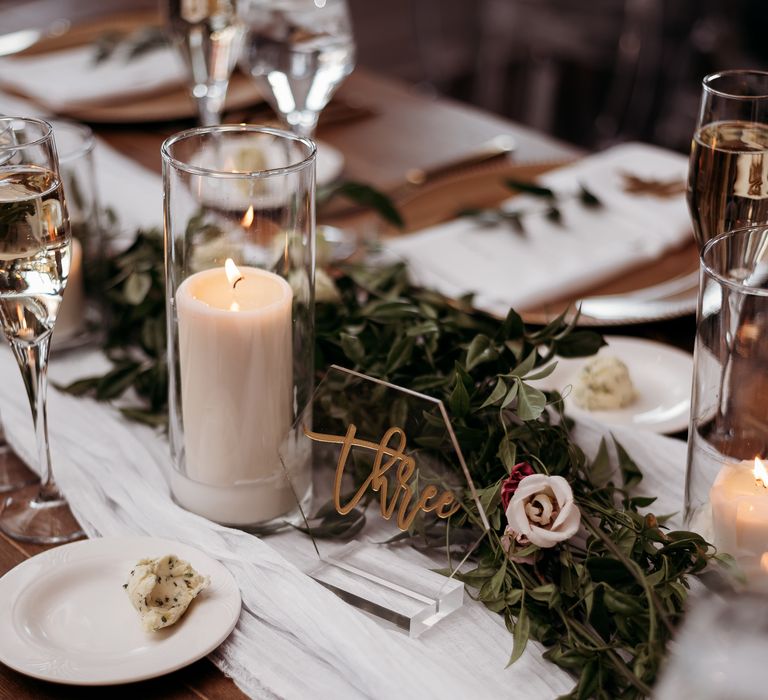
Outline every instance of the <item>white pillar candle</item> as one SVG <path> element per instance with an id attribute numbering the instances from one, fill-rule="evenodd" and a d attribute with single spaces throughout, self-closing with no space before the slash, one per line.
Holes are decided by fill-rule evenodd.
<path id="1" fill-rule="evenodd" d="M 715 544 L 720 551 L 726 552 L 742 561 L 758 564 L 763 555 L 768 552 L 768 475 L 761 460 L 756 459 L 735 463 L 727 464 L 722 467 L 710 491 L 710 499 L 712 510 Z"/>
<path id="2" fill-rule="evenodd" d="M 83 253 L 81 243 L 73 237 L 71 245 L 70 264 L 68 279 L 64 292 L 62 302 L 59 307 L 54 332 L 54 338 L 63 339 L 73 336 L 82 329 L 85 319 L 85 298 L 83 272 Z"/>
<path id="3" fill-rule="evenodd" d="M 270 520 L 296 509 L 296 501 L 281 464 L 292 451 L 289 442 L 293 412 L 292 289 L 280 276 L 253 267 L 236 268 L 228 259 L 227 266 L 194 273 L 179 286 L 175 298 L 179 335 L 179 354 L 186 474 L 173 473 L 172 487 L 177 500 L 188 509 L 224 524 L 247 525 Z M 306 483 L 293 486 L 306 489 Z"/>

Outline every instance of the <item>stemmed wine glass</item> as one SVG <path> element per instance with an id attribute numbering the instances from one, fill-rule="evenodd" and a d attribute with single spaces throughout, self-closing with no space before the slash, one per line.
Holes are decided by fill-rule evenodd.
<path id="1" fill-rule="evenodd" d="M 719 234 L 751 226 L 768 224 L 768 72 L 757 70 L 729 70 L 708 75 L 703 79 L 701 104 L 692 146 L 687 192 L 687 197 L 696 240 L 700 248 Z M 755 313 L 755 299 L 749 295 L 733 295 L 728 311 L 729 331 L 722 334 L 722 340 L 709 329 L 714 345 L 710 350 L 719 355 L 718 343 L 724 342 L 722 361 L 725 367 L 719 374 L 717 393 L 719 401 L 707 439 L 727 453 L 737 433 L 731 419 L 734 414 L 729 402 L 739 393 L 734 390 L 733 367 L 736 345 L 745 334 L 760 332 L 764 323 Z M 713 316 L 700 324 L 712 324 Z M 700 319 L 704 307 L 700 304 Z M 696 351 L 703 357 L 704 351 Z"/>
<path id="2" fill-rule="evenodd" d="M 731 70 L 708 75 L 703 79 L 701 106 L 692 146 L 687 193 L 687 197 L 697 242 L 701 248 L 707 241 L 724 232 L 748 226 L 768 223 L 768 72 L 756 70 Z"/>
<path id="3" fill-rule="evenodd" d="M 254 79 L 261 93 L 290 129 L 299 136 L 313 136 L 321 112 L 345 78 L 352 72 L 355 64 L 355 44 L 346 0 L 241 0 L 239 10 L 247 28 L 247 34 L 240 61 L 241 68 Z"/>
<path id="4" fill-rule="evenodd" d="M 35 482 L 35 478 L 14 455 L 6 439 L 1 417 L 0 418 L 0 494 L 17 489 Z M 0 144 L 12 142 L 13 133 L 11 124 L 7 122 L 0 127 Z"/>
<path id="5" fill-rule="evenodd" d="M 220 124 L 229 82 L 242 45 L 244 28 L 237 12 L 237 0 L 166 0 L 166 25 L 172 41 L 179 51 L 190 73 L 192 81 L 192 94 L 198 106 L 200 126 L 212 126 Z"/>
<path id="6" fill-rule="evenodd" d="M 47 369 L 50 341 L 69 271 L 71 248 L 71 232 L 59 174 L 59 165 L 51 125 L 39 119 L 4 117 L 0 119 L 0 129 L 10 126 L 0 144 L 0 323 L 21 371 L 31 407 L 36 436 L 41 484 L 31 496 L 22 491 L 6 498 L 0 510 L 0 530 L 16 539 L 40 543 L 55 543 L 68 541 L 83 535 L 53 480 L 48 436 L 46 403 Z"/>

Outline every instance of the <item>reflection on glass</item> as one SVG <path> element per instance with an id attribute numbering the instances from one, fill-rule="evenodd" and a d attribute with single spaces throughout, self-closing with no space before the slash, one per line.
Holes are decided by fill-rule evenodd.
<path id="1" fill-rule="evenodd" d="M 768 223 L 768 72 L 735 70 L 710 75 L 704 78 L 700 113 L 692 145 L 688 187 L 688 202 L 693 222 L 695 238 L 700 246 L 722 232 L 751 225 Z"/>
<path id="2" fill-rule="evenodd" d="M 346 0 L 245 0 L 241 5 L 241 15 L 247 26 L 248 32 L 241 60 L 241 68 L 254 79 L 262 94 L 293 131 L 300 135 L 311 136 L 315 130 L 320 113 L 328 103 L 338 87 L 351 72 L 355 63 L 355 48 Z"/>
<path id="3" fill-rule="evenodd" d="M 205 126 L 220 124 L 230 78 L 241 48 L 243 35 L 243 25 L 238 17 L 236 0 L 167 0 L 167 26 L 173 42 L 178 49 L 190 73 L 192 82 L 192 94 L 198 106 L 200 125 Z"/>

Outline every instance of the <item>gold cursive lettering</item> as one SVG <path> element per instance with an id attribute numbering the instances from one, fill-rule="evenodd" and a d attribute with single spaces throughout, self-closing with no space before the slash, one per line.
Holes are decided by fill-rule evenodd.
<path id="1" fill-rule="evenodd" d="M 439 518 L 448 518 L 459 510 L 460 506 L 451 492 L 447 490 L 440 493 L 435 485 L 427 485 L 417 497 L 413 507 L 414 490 L 409 483 L 416 469 L 415 458 L 405 454 L 406 438 L 404 431 L 398 427 L 390 427 L 378 443 L 356 438 L 356 426 L 350 423 L 344 436 L 305 431 L 306 436 L 317 442 L 341 445 L 334 478 L 333 492 L 334 506 L 339 514 L 345 515 L 352 511 L 369 489 L 379 494 L 380 511 L 383 518 L 390 520 L 397 510 L 396 523 L 401 530 L 409 530 L 419 510 L 429 512 L 434 511 Z M 352 447 L 376 452 L 370 474 L 346 504 L 341 504 L 341 489 L 344 472 Z M 395 465 L 393 484 L 387 479 L 387 474 Z M 391 484 L 393 493 L 388 492 Z"/>

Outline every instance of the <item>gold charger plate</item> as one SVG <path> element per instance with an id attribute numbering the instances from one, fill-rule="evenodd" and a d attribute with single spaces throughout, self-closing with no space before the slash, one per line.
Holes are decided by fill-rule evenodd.
<path id="1" fill-rule="evenodd" d="M 533 181 L 541 175 L 572 161 L 523 164 L 504 163 L 481 167 L 414 189 L 398 198 L 398 205 L 406 223 L 406 233 L 451 220 L 461 210 L 471 208 L 494 207 L 510 197 L 510 191 L 503 184 L 504 178 L 512 178 L 523 181 Z M 580 290 L 578 295 L 565 296 L 540 307 L 518 309 L 527 323 L 545 324 L 580 299 L 595 296 L 629 294 L 692 273 L 698 269 L 698 250 L 692 235 L 690 242 L 669 252 L 649 265 L 645 262 L 633 269 L 621 271 L 615 278 Z M 646 316 L 609 319 L 599 319 L 582 316 L 579 325 L 619 325 L 643 322 L 682 315 L 686 313 L 651 314 Z M 388 228 L 384 235 L 398 235 L 395 230 Z"/>
<path id="2" fill-rule="evenodd" d="M 193 118 L 197 116 L 197 109 L 186 84 L 153 90 L 143 93 L 133 93 L 111 98 L 103 103 L 97 101 L 75 105 L 57 111 L 61 114 L 84 121 L 98 123 L 138 123 Z M 159 13 L 144 11 L 111 15 L 75 25 L 62 35 L 42 40 L 20 55 L 42 54 L 92 43 L 105 33 L 114 31 L 127 32 L 143 26 L 158 26 L 163 22 Z M 242 73 L 235 72 L 230 83 L 224 110 L 242 109 L 264 101 L 254 83 Z"/>

